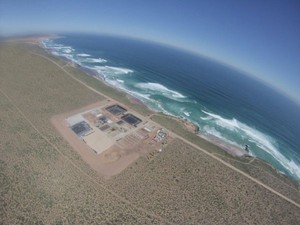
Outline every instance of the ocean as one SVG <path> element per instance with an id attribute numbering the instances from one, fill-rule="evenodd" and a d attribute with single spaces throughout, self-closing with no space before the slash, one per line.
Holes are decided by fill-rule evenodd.
<path id="1" fill-rule="evenodd" d="M 76 34 L 67 34 L 62 38 L 49 39 L 42 41 L 41 45 L 55 55 L 70 60 L 83 67 L 95 71 L 98 77 L 108 84 L 138 98 L 153 110 L 184 118 L 198 125 L 201 132 L 213 135 L 225 141 L 241 148 L 248 144 L 250 154 L 266 161 L 280 172 L 285 174 L 300 182 L 300 106 L 270 87 L 254 79 L 247 74 L 208 58 L 179 49 L 155 43 L 121 37 L 98 35 Z"/>

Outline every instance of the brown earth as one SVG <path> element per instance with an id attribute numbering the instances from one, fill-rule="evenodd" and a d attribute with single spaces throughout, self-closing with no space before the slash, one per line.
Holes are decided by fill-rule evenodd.
<path id="1" fill-rule="evenodd" d="M 71 131 L 65 119 L 75 114 L 89 110 L 104 104 L 108 102 L 108 99 L 103 101 L 94 103 L 82 108 L 58 115 L 52 117 L 51 122 L 53 125 L 62 136 L 71 145 L 73 149 L 79 153 L 83 160 L 89 164 L 92 168 L 106 178 L 110 178 L 110 177 L 119 173 L 136 160 L 141 156 L 145 154 L 141 149 L 140 145 L 129 148 L 122 148 L 117 146 L 116 144 L 108 149 L 104 152 L 100 154 L 96 154 L 87 144 L 77 137 L 75 133 Z"/>

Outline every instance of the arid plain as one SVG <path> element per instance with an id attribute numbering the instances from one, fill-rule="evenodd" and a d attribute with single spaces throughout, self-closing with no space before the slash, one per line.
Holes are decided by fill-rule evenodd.
<path id="1" fill-rule="evenodd" d="M 17 40 L 0 42 L 0 172 L 0 224 L 290 224 L 300 224 L 300 192 L 299 184 L 277 173 L 271 167 L 259 160 L 252 158 L 239 158 L 231 156 L 221 149 L 185 129 L 179 121 L 151 112 L 143 106 L 131 100 L 125 95 L 88 76 L 81 71 L 50 55 L 33 42 Z M 93 169 L 82 158 L 52 125 L 51 120 L 54 116 L 74 111 L 95 103 L 107 100 L 107 98 L 114 99 L 172 132 L 173 138 L 160 153 L 142 155 L 118 174 L 107 179 Z"/>

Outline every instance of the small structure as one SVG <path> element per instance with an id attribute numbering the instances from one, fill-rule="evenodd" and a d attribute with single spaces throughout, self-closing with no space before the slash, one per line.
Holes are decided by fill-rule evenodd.
<path id="1" fill-rule="evenodd" d="M 106 124 L 107 125 L 105 125 L 101 127 L 98 128 L 102 131 L 105 131 L 110 128 L 110 126 Z"/>
<path id="2" fill-rule="evenodd" d="M 104 114 L 101 113 L 99 113 L 95 115 L 97 119 L 98 118 L 100 117 Z"/>
<path id="3" fill-rule="evenodd" d="M 125 122 L 123 120 L 119 120 L 117 123 L 119 125 L 121 125 Z"/>
<path id="4" fill-rule="evenodd" d="M 146 127 L 143 128 L 146 132 L 151 133 L 152 131 L 150 128 Z"/>
<path id="5" fill-rule="evenodd" d="M 156 142 L 159 142 L 163 140 L 167 135 L 167 131 L 164 129 L 162 128 L 158 130 L 156 136 L 152 139 Z"/>
<path id="6" fill-rule="evenodd" d="M 103 125 L 107 123 L 108 121 L 108 120 L 105 116 L 101 116 L 97 118 L 97 120 L 99 123 Z"/>

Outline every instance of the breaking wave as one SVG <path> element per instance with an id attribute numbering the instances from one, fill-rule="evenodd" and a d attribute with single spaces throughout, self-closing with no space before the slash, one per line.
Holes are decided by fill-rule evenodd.
<path id="1" fill-rule="evenodd" d="M 130 69 L 118 67 L 106 66 L 104 67 L 116 74 L 126 74 L 133 73 L 134 71 Z"/>
<path id="2" fill-rule="evenodd" d="M 213 126 L 218 127 L 229 130 L 230 132 L 234 132 L 241 136 L 246 137 L 248 141 L 254 144 L 261 149 L 266 153 L 273 157 L 278 163 L 286 169 L 293 175 L 300 179 L 300 166 L 296 162 L 291 159 L 289 159 L 282 154 L 278 149 L 278 145 L 276 141 L 268 135 L 261 132 L 235 119 L 236 118 L 228 119 L 224 118 L 219 115 L 209 112 L 202 110 L 203 113 L 207 115 L 207 117 L 201 117 L 201 119 L 212 122 Z M 205 131 L 222 139 L 225 139 L 220 132 L 219 132 L 214 128 L 208 127 L 204 127 Z M 252 150 L 251 152 L 255 155 L 255 152 Z"/>
<path id="3" fill-rule="evenodd" d="M 106 66 L 96 66 L 92 68 L 96 69 L 99 74 L 104 75 L 104 77 L 109 77 L 113 75 L 119 75 L 133 73 L 133 70 L 132 70 L 125 68 L 118 67 Z"/>
<path id="4" fill-rule="evenodd" d="M 166 87 L 158 83 L 137 83 L 135 86 L 135 87 L 144 91 L 152 95 L 155 95 L 160 94 L 168 98 L 175 100 L 185 99 L 187 97 L 176 91 L 169 89 Z"/>
<path id="5" fill-rule="evenodd" d="M 91 56 L 91 55 L 84 53 L 79 53 L 81 54 L 77 54 L 77 56 L 82 57 L 87 57 Z"/>
<path id="6" fill-rule="evenodd" d="M 120 83 L 124 83 L 124 80 L 119 79 L 115 79 Z"/>
<path id="7" fill-rule="evenodd" d="M 70 46 L 64 46 L 58 45 L 55 45 L 51 46 L 51 48 L 52 50 L 57 52 L 58 53 L 64 53 L 69 54 L 73 52 L 75 50 Z"/>
<path id="8" fill-rule="evenodd" d="M 191 113 L 192 112 L 188 112 L 184 111 L 183 114 L 188 117 L 190 117 Z"/>
<path id="9" fill-rule="evenodd" d="M 78 60 L 82 63 L 84 62 L 91 63 L 106 63 L 107 61 L 107 60 L 100 58 L 83 58 Z"/>
<path id="10" fill-rule="evenodd" d="M 159 111 L 164 113 L 168 115 L 173 115 L 167 111 L 160 102 L 152 98 L 150 94 L 145 94 L 137 91 L 131 90 L 130 89 L 125 87 L 124 85 L 124 81 L 119 79 L 113 80 L 115 79 L 106 79 L 106 82 L 110 85 L 131 95 L 137 98 L 147 105 L 150 108 L 155 111 Z"/>

